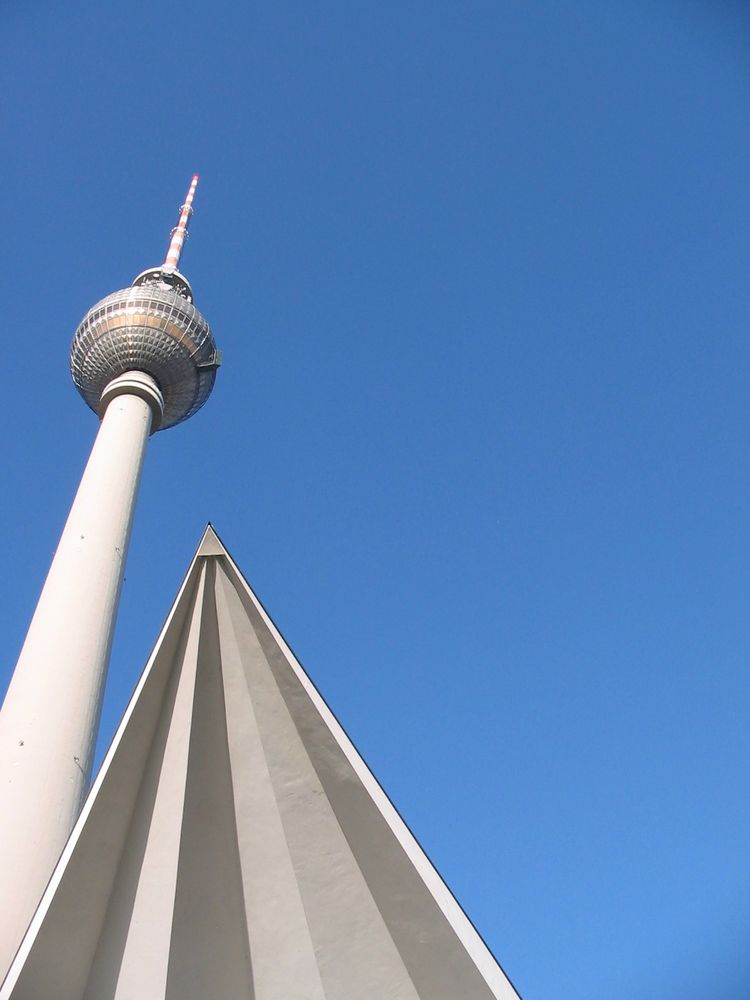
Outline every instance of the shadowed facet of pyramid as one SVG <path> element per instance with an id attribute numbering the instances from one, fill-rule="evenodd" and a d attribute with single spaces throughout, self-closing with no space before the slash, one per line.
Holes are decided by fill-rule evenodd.
<path id="1" fill-rule="evenodd" d="M 209 526 L 184 581 L 78 821 L 0 993 L 0 1000 L 351 1000 L 485 1000 L 518 996 L 368 769 Z"/>

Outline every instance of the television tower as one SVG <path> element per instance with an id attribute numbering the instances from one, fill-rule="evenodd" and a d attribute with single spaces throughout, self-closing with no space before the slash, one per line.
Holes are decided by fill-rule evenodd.
<path id="1" fill-rule="evenodd" d="M 138 274 L 131 287 L 110 294 L 87 311 L 73 338 L 70 360 L 74 383 L 88 405 L 99 415 L 101 424 L 26 637 L 0 716 L 0 979 L 13 956 L 78 815 L 89 784 L 103 693 L 130 533 L 147 440 L 151 434 L 187 419 L 205 403 L 213 388 L 219 357 L 209 324 L 194 305 L 191 285 L 178 269 L 199 177 L 194 176 L 163 264 Z"/>

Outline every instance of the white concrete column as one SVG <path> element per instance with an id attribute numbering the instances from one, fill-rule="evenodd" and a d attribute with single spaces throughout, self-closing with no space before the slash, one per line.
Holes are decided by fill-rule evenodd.
<path id="1" fill-rule="evenodd" d="M 110 382 L 102 397 L 102 422 L 45 583 L 0 714 L 0 981 L 9 965 L 75 821 L 88 788 L 105 681 L 134 509 L 148 437 L 161 418 L 162 398 L 154 380 L 141 372 L 130 372 Z"/>

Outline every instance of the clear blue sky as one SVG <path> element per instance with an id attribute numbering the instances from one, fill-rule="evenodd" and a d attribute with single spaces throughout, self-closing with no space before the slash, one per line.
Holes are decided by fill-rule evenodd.
<path id="1" fill-rule="evenodd" d="M 3 684 L 12 667 L 97 426 L 67 376 L 67 350 L 75 325 L 89 306 L 161 258 L 192 172 L 202 174 L 184 267 L 225 354 L 215 393 L 199 416 L 151 441 L 130 555 L 102 730 L 108 739 L 209 518 L 372 767 L 526 1000 L 746 1000 L 750 995 L 750 796 L 748 329 L 750 322 L 750 11 L 745 3 L 689 0 L 532 0 L 210 3 L 32 2 L 3 4 L 0 19 L 5 464 L 0 608 Z"/>

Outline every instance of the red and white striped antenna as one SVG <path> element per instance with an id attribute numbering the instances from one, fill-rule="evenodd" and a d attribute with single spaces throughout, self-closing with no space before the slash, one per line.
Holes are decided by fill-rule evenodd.
<path id="1" fill-rule="evenodd" d="M 192 204 L 199 177 L 198 175 L 194 175 L 184 204 L 181 206 L 178 224 L 172 231 L 170 243 L 163 266 L 165 270 L 174 270 L 178 269 L 181 253 L 188 234 L 188 223 L 193 211 Z"/>

